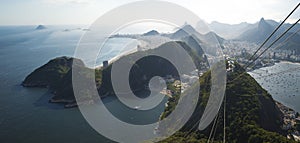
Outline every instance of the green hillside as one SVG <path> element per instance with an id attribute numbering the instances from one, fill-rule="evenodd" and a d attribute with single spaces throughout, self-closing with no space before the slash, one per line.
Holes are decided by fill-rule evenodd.
<path id="1" fill-rule="evenodd" d="M 273 143 L 294 142 L 285 137 L 286 133 L 281 129 L 282 121 L 282 114 L 276 105 L 272 97 L 258 83 L 237 64 L 235 64 L 236 67 L 234 72 L 228 73 L 228 83 L 226 86 L 226 123 L 225 127 L 226 131 L 226 142 L 239 143 L 243 143 L 248 142 L 255 143 L 268 142 Z M 210 89 L 210 72 L 208 72 L 199 78 L 201 87 L 200 97 L 196 109 L 191 118 L 181 130 L 174 135 L 163 141 L 160 143 L 183 143 L 181 142 L 190 143 L 207 142 L 212 128 L 212 123 L 208 128 L 203 131 L 198 131 L 197 129 L 201 115 L 203 114 L 203 110 L 209 97 Z M 215 142 L 223 142 L 223 109 L 223 105 L 219 112 L 218 120 L 216 120 L 216 130 L 213 134 Z M 172 108 L 169 107 L 165 112 L 171 112 Z M 232 82 L 229 82 L 234 79 L 237 79 Z"/>

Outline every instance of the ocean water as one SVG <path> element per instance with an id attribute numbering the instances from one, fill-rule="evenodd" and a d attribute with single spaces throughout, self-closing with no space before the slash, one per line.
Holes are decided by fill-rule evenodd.
<path id="1" fill-rule="evenodd" d="M 28 74 L 38 67 L 46 63 L 51 59 L 60 56 L 72 56 L 79 40 L 84 31 L 75 26 L 52 26 L 45 30 L 35 30 L 35 26 L 2 26 L 0 29 L 0 118 L 0 143 L 63 143 L 74 142 L 91 143 L 102 142 L 113 142 L 94 131 L 85 120 L 77 108 L 66 109 L 60 104 L 52 104 L 47 102 L 52 96 L 47 89 L 33 88 L 25 88 L 19 85 Z M 147 114 L 137 116 L 134 111 L 128 109 L 112 96 L 104 99 L 106 106 L 120 118 L 124 118 L 125 121 L 137 123 L 141 123 L 156 122 L 164 108 L 164 104 Z M 138 42 L 131 39 L 122 38 L 120 39 L 112 39 L 105 47 L 107 48 L 105 56 L 99 57 L 98 61 L 100 65 L 103 60 L 108 60 L 118 54 L 131 49 L 123 49 L 124 45 L 128 44 L 138 44 Z M 65 31 L 66 27 L 71 30 Z"/>
<path id="2" fill-rule="evenodd" d="M 259 69 L 250 72 L 250 75 L 256 79 L 259 84 L 271 94 L 274 99 L 295 110 L 300 113 L 300 65 L 299 63 L 283 62 L 279 62 L 281 63 L 276 63 L 274 66 L 266 67 Z"/>
<path id="3" fill-rule="evenodd" d="M 77 108 L 66 109 L 60 104 L 52 104 L 47 102 L 52 96 L 47 89 L 33 88 L 25 88 L 19 85 L 28 74 L 38 67 L 46 63 L 51 59 L 60 56 L 73 56 L 77 43 L 84 31 L 76 28 L 81 26 L 53 26 L 45 30 L 36 31 L 34 26 L 0 26 L 0 128 L 0 143 L 67 143 L 71 142 L 94 143 L 98 143 L 113 142 L 108 139 L 98 134 L 85 120 Z M 300 95 L 299 91 L 300 79 L 300 73 L 298 67 L 300 68 L 300 64 L 281 62 L 273 66 L 256 70 L 250 73 L 262 86 L 270 92 L 274 99 L 281 102 L 286 105 L 300 112 Z M 121 118 L 125 121 L 130 123 L 143 124 L 157 121 L 158 118 L 164 108 L 164 104 L 160 104 L 158 108 L 144 113 L 136 113 L 136 111 L 130 110 L 113 97 L 109 97 L 104 99 L 106 106 L 116 117 Z M 140 44 L 132 39 L 120 38 L 122 39 L 112 39 L 107 43 L 103 49 L 104 54 L 97 59 L 99 66 L 103 60 L 108 60 L 119 54 L 131 49 L 123 48 L 126 44 Z M 281 74 L 285 70 L 289 71 Z M 64 29 L 72 29 L 67 31 Z M 92 63 L 85 63 L 88 65 Z"/>

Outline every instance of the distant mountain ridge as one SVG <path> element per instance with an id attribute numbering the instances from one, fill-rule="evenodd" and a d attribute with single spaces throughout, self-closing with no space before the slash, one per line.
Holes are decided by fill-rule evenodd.
<path id="1" fill-rule="evenodd" d="M 211 30 L 221 36 L 227 39 L 234 39 L 239 36 L 242 32 L 246 32 L 245 31 L 254 27 L 254 25 L 244 22 L 243 22 L 239 24 L 228 24 L 222 23 L 215 21 L 213 21 L 208 25 Z"/>
<path id="2" fill-rule="evenodd" d="M 237 39 L 246 41 L 256 43 L 261 43 L 272 33 L 275 28 L 270 24 L 262 18 L 259 22 L 257 26 L 253 28 L 246 31 L 240 35 Z M 274 40 L 274 39 L 275 38 L 271 39 Z"/>
<path id="3" fill-rule="evenodd" d="M 188 24 L 185 24 L 175 32 L 168 35 L 167 36 L 172 39 L 176 40 L 183 41 L 196 51 L 197 51 L 200 56 L 207 55 L 214 55 L 216 52 L 217 47 L 214 46 L 217 45 L 221 47 L 223 47 L 222 45 L 225 40 L 225 39 L 213 32 L 209 32 L 204 34 L 203 33 L 199 33 L 194 27 Z M 203 52 L 205 51 L 206 53 Z"/>
<path id="4" fill-rule="evenodd" d="M 189 36 L 193 36 L 199 40 L 198 42 L 205 42 L 209 41 L 218 42 L 222 44 L 225 40 L 225 39 L 214 32 L 212 31 L 209 32 L 204 34 L 202 33 L 200 33 L 190 25 L 186 24 L 181 28 L 173 33 L 170 37 L 172 39 L 183 39 Z"/>
<path id="5" fill-rule="evenodd" d="M 275 22 L 277 21 L 271 20 L 266 20 L 262 18 L 255 27 L 244 32 L 238 37 L 235 39 L 240 40 L 259 44 L 262 44 L 276 28 L 280 23 Z M 291 50 L 295 50 L 296 54 L 300 54 L 300 35 L 296 34 L 295 36 L 282 45 L 279 45 L 279 49 Z M 292 25 L 290 24 L 284 24 L 270 39 L 265 45 L 267 46 L 271 44 L 274 41 Z M 274 45 L 277 45 L 282 42 L 291 35 L 293 35 L 296 31 L 296 30 L 300 29 L 300 24 L 298 24 L 293 28 Z"/>
<path id="6" fill-rule="evenodd" d="M 209 24 L 208 25 L 210 29 L 210 30 L 223 37 L 226 39 L 239 39 L 243 36 L 245 36 L 244 32 L 252 31 L 252 30 L 257 28 L 259 25 L 264 23 L 270 25 L 274 29 L 281 23 L 274 20 L 261 18 L 258 22 L 254 23 L 250 23 L 244 22 L 237 24 L 228 24 L 215 21 L 214 21 Z M 285 23 L 279 31 L 282 32 L 288 28 L 288 27 L 292 25 L 288 23 Z M 300 24 L 297 24 L 294 28 L 289 31 L 293 33 L 295 32 L 300 28 Z"/>

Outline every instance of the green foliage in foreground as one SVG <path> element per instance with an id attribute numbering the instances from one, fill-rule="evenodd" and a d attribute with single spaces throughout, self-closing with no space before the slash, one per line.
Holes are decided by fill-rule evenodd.
<path id="1" fill-rule="evenodd" d="M 237 64 L 236 65 L 235 72 L 228 73 L 227 80 L 232 82 L 228 82 L 226 88 L 226 124 L 225 128 L 226 132 L 226 142 L 239 143 L 260 143 L 264 142 L 277 143 L 294 142 L 293 140 L 289 140 L 285 137 L 286 133 L 281 129 L 282 119 L 282 113 L 280 112 L 270 94 L 269 94 L 248 74 Z M 201 88 L 200 96 L 197 107 L 192 117 L 181 130 L 172 136 L 160 142 L 163 143 L 196 143 L 207 142 L 212 126 L 211 125 L 203 131 L 197 131 L 198 123 L 208 99 L 210 91 L 211 82 L 210 72 L 208 72 L 199 78 Z M 213 134 L 214 142 L 223 142 L 223 106 L 219 112 L 219 116 L 216 125 L 216 132 Z M 169 109 L 173 109 L 170 106 Z M 165 112 L 171 112 L 170 110 Z"/>

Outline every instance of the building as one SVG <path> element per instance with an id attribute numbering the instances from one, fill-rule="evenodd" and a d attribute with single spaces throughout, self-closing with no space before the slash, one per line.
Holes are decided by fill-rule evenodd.
<path id="1" fill-rule="evenodd" d="M 103 68 L 109 67 L 108 66 L 108 61 L 106 60 L 107 61 L 103 61 Z"/>

